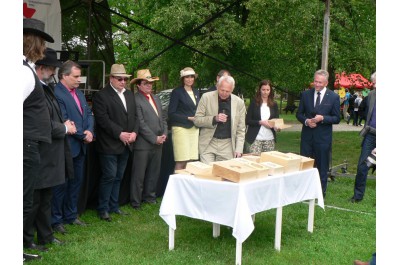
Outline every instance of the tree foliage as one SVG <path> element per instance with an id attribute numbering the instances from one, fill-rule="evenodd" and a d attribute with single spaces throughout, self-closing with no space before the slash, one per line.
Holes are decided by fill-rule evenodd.
<path id="1" fill-rule="evenodd" d="M 320 68 L 325 2 L 315 0 L 250 0 L 244 1 L 222 0 L 108 0 L 112 25 L 115 62 L 126 64 L 127 70 L 134 74 L 138 69 L 149 68 L 153 75 L 160 76 L 162 81 L 157 85 L 157 90 L 179 86 L 179 71 L 186 66 L 192 66 L 199 75 L 196 85 L 201 88 L 214 84 L 216 73 L 221 69 L 228 69 L 236 79 L 238 88 L 248 96 L 252 95 L 260 79 L 270 79 L 280 89 L 286 89 L 296 95 L 311 83 L 314 71 Z M 342 71 L 360 73 L 367 77 L 376 69 L 376 7 L 373 1 L 361 0 L 331 0 L 331 24 L 329 60 L 329 69 L 331 74 Z M 226 12 L 214 18 L 216 14 L 227 8 Z"/>

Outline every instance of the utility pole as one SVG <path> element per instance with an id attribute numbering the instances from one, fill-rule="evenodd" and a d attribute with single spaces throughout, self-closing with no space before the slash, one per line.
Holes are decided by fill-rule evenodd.
<path id="1" fill-rule="evenodd" d="M 325 5 L 324 22 L 323 35 L 322 52 L 321 69 L 328 71 L 328 61 L 329 47 L 330 27 L 330 0 L 325 0 Z"/>

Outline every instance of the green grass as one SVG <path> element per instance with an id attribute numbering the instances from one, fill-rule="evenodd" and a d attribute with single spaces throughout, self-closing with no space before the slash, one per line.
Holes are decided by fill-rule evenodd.
<path id="1" fill-rule="evenodd" d="M 159 216 L 159 205 L 144 205 L 143 211 L 135 211 L 127 205 L 120 207 L 131 215 L 127 216 L 113 216 L 113 221 L 109 223 L 99 220 L 94 210 L 87 210 L 80 219 L 89 223 L 88 227 L 67 226 L 69 234 L 56 236 L 67 243 L 63 246 L 51 246 L 49 252 L 41 253 L 44 258 L 40 261 L 34 261 L 29 264 L 94 264 L 174 264 L 235 264 L 235 240 L 229 227 L 221 226 L 221 236 L 216 239 L 212 237 L 212 223 L 181 216 L 177 216 L 177 229 L 175 233 L 175 250 L 168 251 L 168 226 Z M 256 214 L 255 229 L 248 239 L 243 243 L 242 264 L 294 264 L 303 265 L 316 264 L 352 264 L 354 259 L 368 260 L 376 248 L 375 238 L 376 232 L 376 179 L 368 179 L 366 192 L 363 202 L 353 205 L 348 200 L 353 194 L 354 177 L 337 177 L 335 181 L 328 184 L 327 196 L 325 200 L 325 210 L 316 206 L 315 213 L 314 233 L 307 232 L 308 204 L 298 203 L 283 208 L 282 242 L 280 253 L 274 250 L 275 209 Z M 361 140 L 356 132 L 334 132 L 333 165 L 340 163 L 346 158 L 349 163 L 349 172 L 355 172 Z M 299 132 L 279 132 L 277 150 L 299 152 Z"/>

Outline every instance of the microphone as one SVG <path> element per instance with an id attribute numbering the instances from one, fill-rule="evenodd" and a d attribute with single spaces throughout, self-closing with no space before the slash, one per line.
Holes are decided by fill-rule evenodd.
<path id="1" fill-rule="evenodd" d="M 220 103 L 221 111 L 222 113 L 226 115 L 227 113 L 227 103 L 226 102 L 222 102 Z M 224 123 L 226 122 L 221 122 Z"/>

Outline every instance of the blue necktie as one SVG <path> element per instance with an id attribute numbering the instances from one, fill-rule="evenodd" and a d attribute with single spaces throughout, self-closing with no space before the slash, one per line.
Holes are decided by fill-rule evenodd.
<path id="1" fill-rule="evenodd" d="M 317 96 L 318 94 L 316 101 L 315 107 L 319 106 L 320 104 L 320 94 L 322 93 L 318 92 L 317 91 Z"/>

